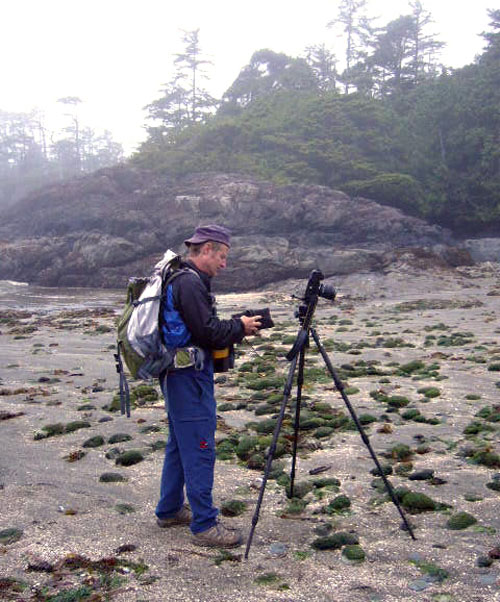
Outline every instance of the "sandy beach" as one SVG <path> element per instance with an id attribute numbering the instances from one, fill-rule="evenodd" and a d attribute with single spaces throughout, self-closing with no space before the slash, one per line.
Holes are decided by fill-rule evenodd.
<path id="1" fill-rule="evenodd" d="M 492 602 L 500 600 L 500 446 L 500 265 L 491 263 L 452 270 L 416 270 L 403 263 L 388 274 L 357 274 L 335 282 L 338 292 L 336 303 L 320 300 L 314 324 L 355 410 L 415 532 L 416 542 L 401 527 L 401 518 L 374 470 L 375 466 L 313 344 L 307 352 L 295 499 L 287 498 L 293 411 L 288 407 L 258 523 L 248 561 L 243 558 L 245 546 L 226 552 L 193 546 L 188 528 L 158 529 L 154 514 L 168 424 L 157 384 L 131 383 L 136 403 L 129 420 L 115 410 L 118 381 L 113 358 L 116 319 L 122 302 L 117 291 L 69 291 L 55 302 L 49 288 L 38 294 L 38 303 L 28 286 L 24 305 L 18 290 L 0 297 L 0 599 L 62 602 L 72 600 L 164 601 L 411 602 Z M 239 348 L 235 370 L 218 378 L 218 457 L 214 495 L 227 523 L 249 532 L 261 481 L 262 471 L 289 364 L 285 358 L 298 329 L 296 298 L 307 282 L 291 281 L 253 293 L 218 296 L 219 313 L 228 316 L 236 309 L 270 306 L 276 326 Z"/>

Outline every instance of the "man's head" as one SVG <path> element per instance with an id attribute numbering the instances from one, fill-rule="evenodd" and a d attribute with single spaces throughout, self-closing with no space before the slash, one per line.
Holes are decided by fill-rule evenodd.
<path id="1" fill-rule="evenodd" d="M 197 227 L 192 237 L 184 241 L 188 248 L 188 257 L 196 266 L 200 270 L 212 277 L 218 274 L 218 270 L 226 268 L 226 261 L 230 246 L 230 232 L 226 228 L 216 225 L 208 225 Z"/>

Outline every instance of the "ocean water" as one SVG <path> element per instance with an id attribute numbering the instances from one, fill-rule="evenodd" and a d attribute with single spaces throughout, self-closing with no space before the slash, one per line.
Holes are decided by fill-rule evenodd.
<path id="1" fill-rule="evenodd" d="M 125 301 L 127 291 L 112 289 L 70 288 L 56 288 L 35 286 L 20 282 L 0 280 L 0 310 L 9 309 L 28 310 L 47 313 L 56 311 L 103 307 L 116 309 L 120 309 Z"/>

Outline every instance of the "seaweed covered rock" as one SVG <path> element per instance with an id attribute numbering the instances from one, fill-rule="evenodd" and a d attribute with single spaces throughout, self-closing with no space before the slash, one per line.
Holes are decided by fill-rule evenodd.
<path id="1" fill-rule="evenodd" d="M 351 506 L 351 502 L 348 496 L 344 495 L 339 495 L 332 500 L 325 508 L 325 512 L 330 515 L 345 511 Z"/>
<path id="2" fill-rule="evenodd" d="M 131 466 L 136 464 L 144 460 L 143 454 L 138 450 L 128 450 L 116 458 L 115 463 L 118 465 L 127 466 Z"/>
<path id="3" fill-rule="evenodd" d="M 409 512 L 414 513 L 419 513 L 429 511 L 433 511 L 437 509 L 437 505 L 435 501 L 425 494 L 421 493 L 409 492 L 402 496 L 401 502 L 404 508 L 406 508 Z"/>
<path id="4" fill-rule="evenodd" d="M 311 545 L 314 548 L 318 550 L 339 549 L 347 545 L 359 545 L 359 539 L 356 534 L 345 532 L 337 532 L 331 535 L 316 538 Z"/>
<path id="5" fill-rule="evenodd" d="M 450 517 L 446 524 L 447 528 L 453 530 L 460 530 L 465 529 L 471 526 L 477 522 L 476 518 L 470 514 L 466 512 L 458 512 Z"/>
<path id="6" fill-rule="evenodd" d="M 342 556 L 348 560 L 354 562 L 362 562 L 366 559 L 366 555 L 363 549 L 360 545 L 346 545 L 342 551 Z"/>
<path id="7" fill-rule="evenodd" d="M 238 516 L 242 514 L 246 511 L 247 507 L 247 503 L 241 500 L 229 500 L 221 504 L 221 515 L 229 517 L 234 517 Z"/>

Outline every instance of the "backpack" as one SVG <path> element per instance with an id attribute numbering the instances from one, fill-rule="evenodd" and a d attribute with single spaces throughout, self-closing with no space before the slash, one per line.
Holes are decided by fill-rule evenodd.
<path id="1" fill-rule="evenodd" d="M 174 367 L 178 367 L 178 362 L 187 356 L 186 366 L 190 356 L 189 348 L 184 348 L 191 338 L 177 311 L 171 311 L 172 319 L 163 331 L 165 336 L 162 336 L 160 325 L 160 313 L 162 298 L 166 293 L 173 294 L 168 286 L 174 278 L 187 271 L 197 273 L 189 268 L 180 268 L 180 256 L 168 249 L 161 260 L 156 264 L 150 277 L 130 278 L 128 283 L 126 304 L 118 323 L 117 332 L 117 352 L 114 356 L 116 361 L 116 368 L 120 378 L 120 399 L 121 413 L 130 417 L 130 392 L 123 368 L 122 358 L 133 378 L 144 380 L 158 378 L 162 373 Z M 179 354 L 179 348 L 183 348 L 184 356 Z"/>

